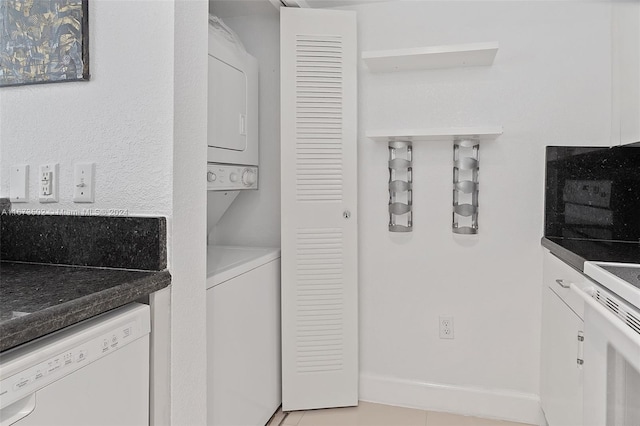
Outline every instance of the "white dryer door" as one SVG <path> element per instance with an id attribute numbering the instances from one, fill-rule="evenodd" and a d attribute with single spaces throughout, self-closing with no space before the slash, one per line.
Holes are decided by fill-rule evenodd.
<path id="1" fill-rule="evenodd" d="M 247 144 L 247 79 L 244 72 L 210 55 L 209 56 L 208 99 L 209 129 L 208 134 L 208 146 L 237 151 L 245 151 Z"/>

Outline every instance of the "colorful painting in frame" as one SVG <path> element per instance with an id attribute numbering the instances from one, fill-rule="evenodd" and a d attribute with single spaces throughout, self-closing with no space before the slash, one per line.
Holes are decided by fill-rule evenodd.
<path id="1" fill-rule="evenodd" d="M 0 86 L 9 86 L 84 80 L 89 80 L 88 11 L 88 0 L 0 0 Z"/>

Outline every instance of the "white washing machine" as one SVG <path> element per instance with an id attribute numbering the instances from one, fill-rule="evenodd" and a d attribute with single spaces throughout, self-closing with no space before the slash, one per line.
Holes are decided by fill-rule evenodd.
<path id="1" fill-rule="evenodd" d="M 280 318 L 280 249 L 270 248 L 219 246 L 208 246 L 207 273 L 207 295 L 208 425 L 229 426 L 265 425 L 281 403 L 281 345 Z"/>

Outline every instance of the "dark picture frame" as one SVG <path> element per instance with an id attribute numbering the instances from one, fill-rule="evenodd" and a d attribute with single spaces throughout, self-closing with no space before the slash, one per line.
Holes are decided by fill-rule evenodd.
<path id="1" fill-rule="evenodd" d="M 0 87 L 89 80 L 89 39 L 88 0 L 0 0 Z"/>

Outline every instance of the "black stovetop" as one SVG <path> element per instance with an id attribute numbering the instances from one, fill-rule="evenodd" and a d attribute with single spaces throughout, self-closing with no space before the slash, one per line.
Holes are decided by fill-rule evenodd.
<path id="1" fill-rule="evenodd" d="M 635 287 L 640 289 L 640 265 L 633 267 L 626 266 L 620 265 L 598 265 L 602 268 Z"/>

